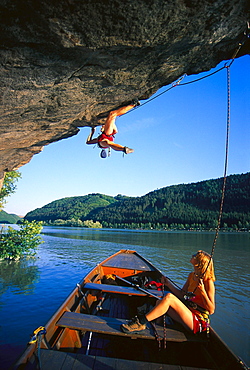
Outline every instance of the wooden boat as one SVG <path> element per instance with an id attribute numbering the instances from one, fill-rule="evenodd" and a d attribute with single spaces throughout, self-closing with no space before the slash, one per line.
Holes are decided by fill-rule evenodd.
<path id="1" fill-rule="evenodd" d="M 245 365 L 233 353 L 219 337 L 211 327 L 209 337 L 205 333 L 193 335 L 168 318 L 165 325 L 161 322 L 157 323 L 156 327 L 159 338 L 155 340 L 155 332 L 149 323 L 146 330 L 138 334 L 125 334 L 120 329 L 120 325 L 137 313 L 138 306 L 148 309 L 161 296 L 163 292 L 153 289 L 140 288 L 140 284 L 154 281 L 159 283 L 162 273 L 144 258 L 134 251 L 128 250 L 121 250 L 98 265 L 80 282 L 45 326 L 35 335 L 33 343 L 29 344 L 26 350 L 15 365 L 14 369 L 66 369 L 155 369 L 213 369 L 228 370 L 246 369 Z M 159 350 L 159 343 L 163 342 L 164 332 L 166 339 L 166 349 Z"/>

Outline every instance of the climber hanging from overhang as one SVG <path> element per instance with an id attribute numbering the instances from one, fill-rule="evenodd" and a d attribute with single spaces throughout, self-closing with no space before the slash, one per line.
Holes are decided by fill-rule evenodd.
<path id="1" fill-rule="evenodd" d="M 114 143 L 114 135 L 118 132 L 117 127 L 115 123 L 116 118 L 126 113 L 133 108 L 140 105 L 140 102 L 137 100 L 133 100 L 128 106 L 121 107 L 116 110 L 110 112 L 108 116 L 104 125 L 102 126 L 101 131 L 102 133 L 96 138 L 92 138 L 95 131 L 95 127 L 91 127 L 91 132 L 87 139 L 86 144 L 97 144 L 101 150 L 101 157 L 104 158 L 108 155 L 105 149 L 111 150 L 110 148 L 116 151 L 121 151 L 126 154 L 132 153 L 134 150 L 125 146 L 118 144 Z"/>

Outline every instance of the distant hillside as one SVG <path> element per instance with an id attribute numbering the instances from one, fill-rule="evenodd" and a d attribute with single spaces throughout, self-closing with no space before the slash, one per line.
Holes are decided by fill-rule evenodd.
<path id="1" fill-rule="evenodd" d="M 122 197 L 124 196 L 111 197 L 100 194 L 91 194 L 86 196 L 80 197 L 65 198 L 51 203 L 41 208 L 28 213 L 25 218 L 29 220 L 41 220 L 46 221 L 59 219 L 66 220 L 73 218 L 79 219 L 83 221 L 88 220 L 98 221 L 105 227 L 166 227 L 178 225 L 179 228 L 197 227 L 214 228 L 217 220 L 221 196 L 222 183 L 223 179 L 208 180 L 196 183 L 175 185 L 156 190 L 140 197 Z M 226 192 L 222 222 L 228 225 L 229 227 L 240 228 L 244 227 L 249 228 L 250 220 L 250 173 L 238 175 L 232 175 L 227 178 Z"/>
<path id="2" fill-rule="evenodd" d="M 22 219 L 18 216 L 14 214 L 9 214 L 4 211 L 0 211 L 0 223 L 13 224 L 15 224 L 20 220 Z"/>
<path id="3" fill-rule="evenodd" d="M 46 205 L 41 208 L 36 209 L 28 213 L 24 218 L 30 221 L 34 220 L 41 221 L 53 221 L 59 219 L 65 220 L 74 218 L 79 219 L 85 220 L 90 212 L 94 209 L 97 210 L 100 208 L 106 207 L 113 203 L 117 201 L 115 197 L 95 193 L 84 196 L 69 197 L 54 201 Z"/>

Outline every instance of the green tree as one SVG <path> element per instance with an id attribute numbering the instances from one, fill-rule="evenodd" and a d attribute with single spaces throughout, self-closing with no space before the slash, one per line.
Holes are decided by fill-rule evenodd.
<path id="1" fill-rule="evenodd" d="M 16 259 L 21 257 L 25 255 L 34 255 L 35 251 L 38 246 L 42 241 L 40 235 L 39 235 L 42 229 L 42 222 L 29 222 L 24 220 L 18 230 L 8 226 L 7 230 L 3 228 L 0 231 L 0 259 L 8 258 L 9 259 Z M 6 172 L 4 180 L 3 185 L 0 191 L 0 212 L 6 202 L 6 197 L 15 192 L 16 188 L 16 183 L 21 176 L 19 172 L 16 171 Z"/>
<path id="2" fill-rule="evenodd" d="M 93 220 L 87 220 L 83 222 L 83 226 L 85 227 L 92 228 L 102 228 L 102 226 L 100 222 L 98 221 L 94 222 Z"/>
<path id="3" fill-rule="evenodd" d="M 2 229 L 0 233 L 0 258 L 4 258 L 15 259 L 25 256 L 30 255 L 34 255 L 38 246 L 42 241 L 40 235 L 39 235 L 42 229 L 42 222 L 38 222 L 32 221 L 33 222 L 24 221 L 21 225 L 19 230 L 14 229 L 11 227 L 6 228 L 8 230 Z"/>
<path id="4" fill-rule="evenodd" d="M 10 171 L 5 174 L 5 179 L 4 177 L 3 185 L 0 191 L 0 211 L 1 211 L 6 203 L 6 197 L 7 197 L 16 191 L 16 183 L 21 176 L 20 172 L 16 171 Z"/>

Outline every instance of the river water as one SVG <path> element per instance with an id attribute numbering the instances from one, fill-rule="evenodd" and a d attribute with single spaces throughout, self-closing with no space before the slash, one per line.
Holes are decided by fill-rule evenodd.
<path id="1" fill-rule="evenodd" d="M 43 243 L 39 247 L 36 259 L 22 260 L 14 262 L 0 261 L 0 369 L 7 369 L 9 365 L 24 349 L 34 329 L 43 326 L 72 290 L 80 279 L 93 267 L 107 257 L 121 249 L 131 249 L 136 250 L 179 285 L 183 285 L 192 267 L 189 261 L 192 254 L 200 248 L 210 253 L 213 242 L 214 234 L 207 232 L 180 232 L 123 230 L 43 227 Z M 249 318 L 250 306 L 249 282 L 250 260 L 250 233 L 220 233 L 215 250 L 214 260 L 216 279 L 216 312 L 211 318 L 211 324 L 220 336 L 235 353 L 248 364 L 250 364 L 250 322 Z"/>

